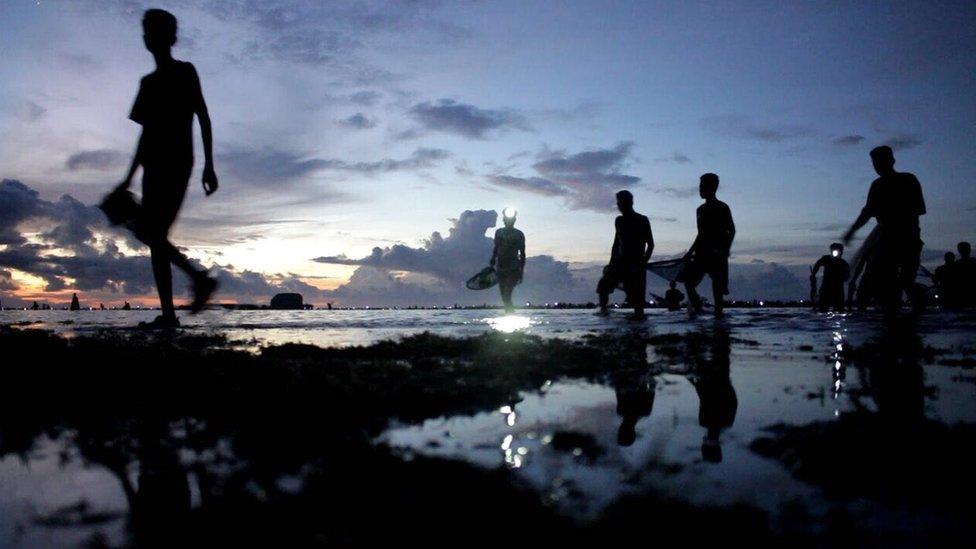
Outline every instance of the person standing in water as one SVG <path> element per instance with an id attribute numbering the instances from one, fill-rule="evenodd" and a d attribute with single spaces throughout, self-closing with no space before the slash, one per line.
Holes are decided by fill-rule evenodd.
<path id="1" fill-rule="evenodd" d="M 683 274 L 689 301 L 689 314 L 693 316 L 702 311 L 701 299 L 696 289 L 707 273 L 712 282 L 715 316 L 723 315 L 723 296 L 728 294 L 728 261 L 731 246 L 736 232 L 729 206 L 716 198 L 719 181 L 719 176 L 711 172 L 700 176 L 699 195 L 705 202 L 696 210 L 698 235 L 684 257 L 688 262 Z"/>
<path id="2" fill-rule="evenodd" d="M 643 320 L 645 316 L 646 267 L 654 248 L 654 242 L 650 224 L 647 217 L 636 212 L 633 206 L 633 196 L 627 189 L 616 193 L 617 208 L 622 214 L 615 219 L 615 236 L 611 252 L 610 262 L 604 269 L 603 275 L 598 284 L 597 290 L 600 306 L 600 314 L 608 314 L 609 295 L 622 283 L 626 293 L 628 302 L 634 309 L 633 320 Z"/>
<path id="3" fill-rule="evenodd" d="M 680 311 L 682 302 L 685 296 L 682 292 L 676 288 L 676 281 L 671 281 L 668 289 L 665 294 L 665 303 L 669 311 Z"/>
<path id="4" fill-rule="evenodd" d="M 850 278 L 850 268 L 847 262 L 842 258 L 844 247 L 841 243 L 833 243 L 830 247 L 830 254 L 822 256 L 812 267 L 810 276 L 811 284 L 815 284 L 817 274 L 822 267 L 824 271 L 817 302 L 819 310 L 825 312 L 832 308 L 839 311 L 843 311 L 845 307 L 844 283 Z"/>
<path id="5" fill-rule="evenodd" d="M 141 213 L 135 228 L 136 236 L 150 247 L 152 268 L 159 296 L 162 314 L 146 326 L 150 328 L 173 328 L 179 326 L 173 302 L 171 263 L 188 274 L 193 282 L 194 299 L 191 308 L 194 313 L 203 307 L 217 287 L 217 280 L 207 276 L 207 271 L 196 268 L 168 239 L 169 231 L 176 218 L 184 199 L 193 165 L 192 121 L 195 114 L 199 122 L 205 158 L 202 181 L 207 197 L 217 190 L 218 182 L 213 163 L 211 122 L 195 67 L 190 63 L 174 59 L 170 52 L 177 39 L 177 20 L 171 13 L 158 9 L 148 9 L 143 16 L 144 44 L 155 60 L 156 70 L 142 78 L 129 118 L 143 127 L 130 169 L 116 191 L 127 190 L 138 167 L 143 169 Z"/>
<path id="6" fill-rule="evenodd" d="M 518 212 L 513 208 L 504 208 L 503 213 L 503 219 L 504 227 L 497 229 L 494 238 L 494 246 L 490 266 L 495 269 L 498 280 L 499 288 L 506 312 L 515 311 L 512 302 L 512 294 L 515 286 L 522 282 L 526 259 L 525 250 L 525 237 L 523 232 L 514 228 Z"/>
<path id="7" fill-rule="evenodd" d="M 920 183 L 914 174 L 894 171 L 895 160 L 892 149 L 887 146 L 880 146 L 869 151 L 873 166 L 879 177 L 871 184 L 866 203 L 858 217 L 844 236 L 842 241 L 847 245 L 858 230 L 873 217 L 878 221 L 879 240 L 872 264 L 873 275 L 877 283 L 877 295 L 884 311 L 891 312 L 899 309 L 903 290 L 911 297 L 919 267 L 921 250 L 923 245 L 920 235 L 919 218 L 927 212 Z"/>

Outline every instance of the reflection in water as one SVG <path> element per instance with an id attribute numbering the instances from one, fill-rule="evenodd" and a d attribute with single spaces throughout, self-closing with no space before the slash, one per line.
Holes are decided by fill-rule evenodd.
<path id="1" fill-rule="evenodd" d="M 532 324 L 531 320 L 528 316 L 516 315 L 507 315 L 499 317 L 487 318 L 486 321 L 491 328 L 497 331 L 505 333 L 511 333 L 529 328 Z"/>
<path id="2" fill-rule="evenodd" d="M 720 437 L 723 430 L 732 426 L 736 416 L 738 400 L 730 378 L 730 337 L 728 329 L 724 324 L 717 324 L 712 332 L 703 333 L 703 338 L 692 338 L 688 345 L 690 365 L 692 369 L 688 379 L 694 386 L 699 398 L 699 424 L 706 429 L 701 446 L 702 460 L 718 463 L 722 461 L 722 451 Z"/>
<path id="3" fill-rule="evenodd" d="M 647 362 L 647 343 L 642 339 L 634 343 L 634 348 L 631 353 L 627 353 L 612 375 L 611 380 L 615 391 L 617 415 L 621 417 L 621 421 L 617 435 L 617 444 L 626 447 L 632 446 L 637 437 L 636 430 L 636 424 L 641 418 L 648 417 L 652 413 L 656 384 Z"/>

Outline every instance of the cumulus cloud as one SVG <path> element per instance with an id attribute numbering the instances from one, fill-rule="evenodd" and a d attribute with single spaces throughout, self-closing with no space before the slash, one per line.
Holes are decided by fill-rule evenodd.
<path id="1" fill-rule="evenodd" d="M 339 121 L 340 125 L 350 128 L 357 129 L 369 129 L 376 126 L 376 121 L 367 117 L 362 113 L 357 113 L 349 117 Z"/>
<path id="2" fill-rule="evenodd" d="M 435 231 L 420 247 L 413 247 L 400 244 L 383 248 L 377 247 L 367 257 L 326 256 L 312 259 L 319 263 L 353 265 L 358 267 L 348 282 L 328 295 L 346 304 L 362 305 L 369 304 L 475 304 L 498 301 L 497 292 L 473 292 L 465 288 L 464 281 L 486 266 L 491 254 L 493 242 L 485 233 L 497 224 L 498 213 L 487 210 L 467 210 L 454 220 L 447 236 Z M 517 299 L 532 301 L 591 301 L 594 281 L 579 280 L 570 270 L 568 263 L 555 260 L 550 255 L 528 256 L 525 271 L 525 282 L 517 288 Z"/>
<path id="3" fill-rule="evenodd" d="M 704 128 L 717 134 L 725 137 L 774 143 L 787 141 L 813 135 L 813 130 L 807 127 L 792 124 L 772 125 L 766 125 L 758 123 L 746 117 L 734 115 L 704 117 L 702 124 Z"/>
<path id="4" fill-rule="evenodd" d="M 569 155 L 564 151 L 544 151 L 532 166 L 537 175 L 526 177 L 515 176 L 503 173 L 490 174 L 487 179 L 497 186 L 553 197 L 562 197 L 571 209 L 588 209 L 596 211 L 612 211 L 614 207 L 614 193 L 619 190 L 640 184 L 641 178 L 621 173 L 630 158 L 633 142 L 624 142 L 610 149 L 593 149 Z"/>
<path id="5" fill-rule="evenodd" d="M 126 156 L 119 151 L 110 149 L 99 149 L 95 150 L 86 150 L 70 155 L 64 164 L 70 171 L 87 170 L 98 170 L 102 171 L 116 168 L 122 165 L 126 161 Z"/>
<path id="6" fill-rule="evenodd" d="M 499 110 L 483 109 L 473 105 L 462 103 L 449 99 L 442 99 L 435 102 L 424 102 L 416 104 L 410 109 L 409 114 L 426 129 L 451 133 L 474 139 L 485 139 L 493 130 L 512 129 L 529 130 L 529 127 L 524 116 L 513 110 Z"/>
<path id="7" fill-rule="evenodd" d="M 41 199 L 37 192 L 19 181 L 3 180 L 0 184 L 0 246 L 0 290 L 15 291 L 10 270 L 22 271 L 43 280 L 47 292 L 63 290 L 94 293 L 104 299 L 151 294 L 155 288 L 149 258 L 144 255 L 128 255 L 121 252 L 118 243 L 126 239 L 131 247 L 140 247 L 126 232 L 119 232 L 108 226 L 101 211 L 97 207 L 84 204 L 69 195 L 63 195 L 57 202 Z M 275 293 L 282 291 L 299 291 L 312 297 L 318 296 L 318 289 L 303 282 L 295 275 L 258 273 L 214 264 L 210 269 L 222 283 L 221 295 L 239 300 L 255 299 L 262 303 Z M 177 281 L 186 296 L 188 288 L 186 281 L 179 277 Z M 22 232 L 29 229 L 35 236 L 29 243 Z"/>

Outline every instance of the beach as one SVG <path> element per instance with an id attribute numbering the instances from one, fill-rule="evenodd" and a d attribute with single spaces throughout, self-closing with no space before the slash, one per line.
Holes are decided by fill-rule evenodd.
<path id="1" fill-rule="evenodd" d="M 604 320 L 587 311 L 382 311 L 206 312 L 183 323 L 187 328 L 171 335 L 130 330 L 146 311 L 3 311 L 0 345 L 4 355 L 0 444 L 0 543 L 11 546 L 164 544 L 196 542 L 340 545 L 406 541 L 440 545 L 474 542 L 484 536 L 510 535 L 526 542 L 611 543 L 643 534 L 659 540 L 716 541 L 730 536 L 765 544 L 918 545 L 971 533 L 976 383 L 973 314 L 938 312 L 888 321 L 872 313 L 825 315 L 797 309 L 732 309 L 724 320 L 654 311 L 646 324 L 628 322 L 621 311 Z"/>

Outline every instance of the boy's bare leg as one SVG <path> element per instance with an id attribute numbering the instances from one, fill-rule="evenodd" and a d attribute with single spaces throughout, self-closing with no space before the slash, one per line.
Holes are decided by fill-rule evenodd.
<path id="1" fill-rule="evenodd" d="M 152 267 L 155 281 L 160 300 L 160 305 L 162 316 L 165 320 L 174 320 L 176 319 L 172 288 L 172 274 L 170 265 L 171 259 L 170 251 L 161 246 L 154 246 L 150 248 Z"/>
<path id="2" fill-rule="evenodd" d="M 697 292 L 696 287 L 686 282 L 685 287 L 689 302 L 689 307 L 688 309 L 689 315 L 694 316 L 701 312 L 702 308 L 701 300 L 699 295 Z"/>

